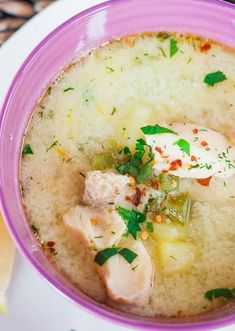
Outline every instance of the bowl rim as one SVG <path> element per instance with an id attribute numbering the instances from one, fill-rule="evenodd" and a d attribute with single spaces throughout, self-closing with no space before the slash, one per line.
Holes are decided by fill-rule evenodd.
<path id="1" fill-rule="evenodd" d="M 118 309 L 115 312 L 105 311 L 105 305 L 101 308 L 83 298 L 76 296 L 76 301 L 72 293 L 68 288 L 59 286 L 58 282 L 53 279 L 35 259 L 26 248 L 16 232 L 12 223 L 11 223 L 9 214 L 1 183 L 0 184 L 0 208 L 3 215 L 3 218 L 9 232 L 22 256 L 26 259 L 43 279 L 58 292 L 71 302 L 88 312 L 93 314 L 98 317 L 115 323 L 124 326 L 144 330 L 194 330 L 206 330 L 215 329 L 231 325 L 235 323 L 235 315 L 228 316 L 224 318 L 203 322 L 176 324 L 160 324 L 152 322 L 150 324 L 143 321 L 135 320 L 131 317 L 118 316 Z M 84 10 L 73 16 L 58 26 L 51 32 L 34 48 L 23 62 L 13 78 L 0 110 L 0 133 L 1 131 L 2 125 L 7 107 L 12 94 L 18 81 L 29 64 L 45 45 L 60 32 L 70 26 L 73 22 L 81 19 L 98 11 L 103 10 L 111 6 L 117 6 L 121 3 L 126 3 L 130 0 L 108 0 Z M 187 0 L 187 5 L 188 4 L 196 4 L 199 6 L 208 3 L 212 6 L 217 7 L 217 9 L 222 8 L 232 9 L 234 12 L 234 19 L 235 17 L 235 4 L 226 2 L 223 0 Z M 186 0 L 169 0 L 181 3 L 185 2 Z M 136 0 L 137 2 L 142 0 Z"/>

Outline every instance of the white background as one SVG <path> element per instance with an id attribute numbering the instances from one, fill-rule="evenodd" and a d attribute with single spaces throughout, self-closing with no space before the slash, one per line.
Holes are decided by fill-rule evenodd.
<path id="1" fill-rule="evenodd" d="M 12 280 L 7 294 L 9 310 L 8 315 L 0 315 L 0 331 L 72 331 L 119 331 L 128 330 L 128 328 L 121 327 L 102 320 L 80 309 L 58 293 L 46 283 L 26 261 L 17 253 L 14 267 Z M 4 44 L 0 51 L 0 105 L 1 105 L 11 81 L 20 65 L 29 53 L 48 33 L 65 20 L 83 10 L 102 1 L 98 0 L 60 0 L 52 5 L 35 17 L 21 29 L 13 35 L 13 37 Z M 235 330 L 235 326 L 219 329 L 229 331 Z"/>

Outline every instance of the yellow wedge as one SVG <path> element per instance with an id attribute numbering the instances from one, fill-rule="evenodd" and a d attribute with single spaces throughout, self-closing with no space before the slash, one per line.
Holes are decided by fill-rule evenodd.
<path id="1" fill-rule="evenodd" d="M 4 313 L 7 312 L 6 299 L 5 294 L 10 280 L 15 253 L 15 249 L 12 241 L 10 237 L 4 224 L 2 217 L 0 213 L 0 313 Z"/>

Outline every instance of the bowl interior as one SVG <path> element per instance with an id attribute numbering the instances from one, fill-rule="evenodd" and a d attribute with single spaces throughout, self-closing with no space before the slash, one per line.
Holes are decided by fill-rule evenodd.
<path id="1" fill-rule="evenodd" d="M 24 135 L 26 126 L 36 103 L 49 84 L 67 64 L 101 44 L 111 39 L 128 34 L 151 31 L 170 31 L 187 32 L 216 40 L 235 48 L 235 7 L 218 0 L 205 1 L 199 0 L 148 0 L 147 6 L 144 0 L 115 0 L 97 6 L 73 17 L 50 34 L 31 54 L 22 66 L 15 78 L 8 93 L 0 115 L 0 148 L 1 152 L 0 165 L 0 197 L 3 211 L 10 231 L 19 249 L 46 280 L 64 295 L 81 306 L 103 317 L 131 326 L 143 329 L 191 329 L 210 329 L 235 322 L 235 306 L 228 306 L 222 310 L 184 319 L 178 318 L 170 319 L 158 317 L 154 319 L 134 316 L 119 312 L 94 301 L 72 285 L 60 274 L 51 265 L 38 246 L 29 230 L 22 206 L 19 185 L 19 162 L 22 139 Z"/>

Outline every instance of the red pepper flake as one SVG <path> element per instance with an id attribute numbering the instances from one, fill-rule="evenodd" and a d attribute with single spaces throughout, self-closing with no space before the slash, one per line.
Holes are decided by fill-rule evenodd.
<path id="1" fill-rule="evenodd" d="M 158 183 L 153 183 L 151 186 L 153 189 L 158 190 Z"/>
<path id="2" fill-rule="evenodd" d="M 168 170 L 167 169 L 163 169 L 162 172 L 163 173 L 168 173 Z"/>
<path id="3" fill-rule="evenodd" d="M 207 43 L 204 44 L 204 45 L 200 47 L 200 49 L 202 53 L 205 52 L 207 52 L 210 48 L 211 50 L 211 44 Z"/>
<path id="4" fill-rule="evenodd" d="M 49 251 L 52 253 L 55 253 L 55 248 L 51 247 L 49 247 Z"/>
<path id="5" fill-rule="evenodd" d="M 209 145 L 208 144 L 206 141 L 201 141 L 201 146 L 205 147 Z"/>
<path id="6" fill-rule="evenodd" d="M 196 180 L 200 185 L 205 186 L 209 186 L 212 176 L 209 176 L 211 177 L 200 179 L 196 179 Z"/>
<path id="7" fill-rule="evenodd" d="M 156 146 L 155 149 L 155 150 L 161 154 L 163 153 L 162 149 L 160 147 Z"/>
<path id="8" fill-rule="evenodd" d="M 198 129 L 196 128 L 194 128 L 193 131 L 194 134 L 197 134 L 198 133 Z"/>
<path id="9" fill-rule="evenodd" d="M 192 162 L 197 160 L 196 156 L 192 155 L 191 158 L 191 160 Z"/>
<path id="10" fill-rule="evenodd" d="M 133 197 L 132 198 L 132 202 L 136 207 L 140 204 L 141 200 L 141 196 L 142 194 L 141 190 L 137 187 L 136 186 L 136 191 Z"/>
<path id="11" fill-rule="evenodd" d="M 127 195 L 126 197 L 125 195 L 125 200 L 131 202 L 132 202 L 132 197 Z"/>
<path id="12" fill-rule="evenodd" d="M 53 241 L 48 241 L 47 244 L 48 247 L 53 247 L 55 244 L 55 242 Z"/>
<path id="13" fill-rule="evenodd" d="M 178 168 L 182 166 L 182 161 L 179 159 L 177 159 L 175 160 L 170 163 L 170 167 L 169 170 L 173 171 L 178 169 Z"/>

